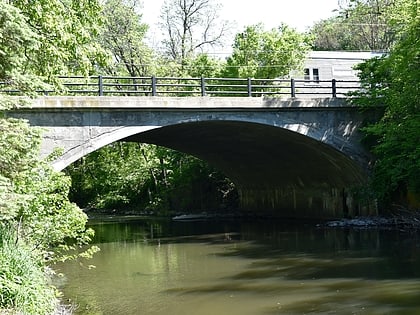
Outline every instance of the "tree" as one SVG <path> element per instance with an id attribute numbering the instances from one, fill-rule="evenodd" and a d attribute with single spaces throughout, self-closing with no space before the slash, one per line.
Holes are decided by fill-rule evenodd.
<path id="1" fill-rule="evenodd" d="M 137 212 L 152 211 L 156 214 L 165 214 L 176 211 L 209 211 L 226 207 L 236 207 L 236 189 L 231 182 L 204 162 L 186 154 L 165 148 L 147 144 L 120 142 L 112 144 L 93 152 L 67 169 L 68 174 L 72 177 L 74 184 L 71 191 L 71 198 L 84 206 L 107 211 L 111 209 L 122 211 L 128 210 Z"/>
<path id="2" fill-rule="evenodd" d="M 107 0 L 103 6 L 103 11 L 104 23 L 101 28 L 100 37 L 101 46 L 111 52 L 113 57 L 113 62 L 105 68 L 106 72 L 113 75 L 127 75 L 135 77 L 150 75 L 154 73 L 153 66 L 153 53 L 149 47 L 143 42 L 148 29 L 147 25 L 141 22 L 142 15 L 137 12 L 140 10 L 140 5 L 138 0 Z"/>
<path id="3" fill-rule="evenodd" d="M 54 83 L 56 75 L 79 74 L 88 75 L 97 64 L 104 63 L 106 55 L 95 39 L 98 34 L 98 29 L 101 22 L 99 0 L 39 0 L 35 1 L 23 0 L 9 0 L 10 4 L 19 9 L 26 18 L 27 24 L 37 36 L 37 43 L 32 52 L 26 55 L 25 61 L 22 66 L 25 74 L 32 73 Z"/>
<path id="4" fill-rule="evenodd" d="M 236 35 L 233 46 L 233 53 L 227 60 L 226 70 L 224 72 L 224 76 L 233 77 L 270 79 L 287 76 L 291 71 L 299 68 L 311 46 L 312 39 L 309 35 L 300 33 L 284 24 L 277 28 L 266 31 L 261 23 L 256 25 L 248 26 L 243 32 Z"/>
<path id="5" fill-rule="evenodd" d="M 36 49 L 39 39 L 37 35 L 26 22 L 25 16 L 16 8 L 1 1 L 0 9 L 0 80 L 3 84 L 2 88 L 8 90 L 20 90 L 26 92 L 36 89 L 35 87 L 41 85 L 41 81 L 36 77 L 32 75 L 24 75 L 26 68 L 25 66 L 28 54 L 32 54 Z M 11 104 L 7 105 L 8 97 L 0 96 L 0 111 Z"/>
<path id="6" fill-rule="evenodd" d="M 311 31 L 315 36 L 314 50 L 357 50 L 388 51 L 398 38 L 407 18 L 407 0 L 349 0 L 342 4 L 341 8 L 337 16 L 318 22 L 313 26 Z"/>
<path id="7" fill-rule="evenodd" d="M 420 150 L 419 146 L 420 140 L 419 134 L 420 126 L 420 101 L 418 95 L 420 95 L 420 46 L 420 20 L 417 14 L 418 6 L 415 0 L 411 0 L 409 11 L 411 15 L 407 22 L 407 27 L 401 38 L 391 50 L 388 56 L 368 61 L 359 66 L 360 76 L 364 91 L 354 98 L 354 102 L 363 107 L 384 106 L 384 114 L 380 121 L 365 128 L 368 136 L 373 137 L 374 141 L 372 149 L 376 156 L 373 172 L 373 187 L 381 201 L 388 205 L 392 202 L 404 202 L 397 196 L 409 193 L 419 194 L 420 190 Z"/>
<path id="8" fill-rule="evenodd" d="M 17 105 L 21 101 L 0 95 L 0 192 L 1 196 L 0 213 L 0 222 L 14 222 L 21 232 L 20 237 L 24 237 L 29 243 L 34 244 L 41 251 L 49 251 L 51 246 L 65 246 L 67 238 L 72 238 L 82 241 L 85 237 L 89 238 L 89 233 L 84 234 L 84 225 L 86 218 L 80 210 L 69 202 L 67 198 L 69 186 L 68 178 L 63 177 L 61 173 L 55 173 L 47 161 L 40 161 L 39 156 L 39 149 L 41 141 L 41 130 L 29 126 L 26 121 L 4 117 L 3 111 Z M 34 91 L 42 85 L 41 79 L 27 69 L 28 59 L 38 52 L 39 42 L 43 37 L 34 32 L 33 27 L 19 9 L 1 1 L 0 6 L 0 30 L 2 45 L 0 52 L 0 81 L 6 82 L 6 88 L 26 86 L 22 93 Z M 59 220 L 52 225 L 51 220 Z M 57 223 L 61 221 L 64 225 Z"/>
<path id="9" fill-rule="evenodd" d="M 197 78 L 201 77 L 205 77 L 209 78 L 213 77 L 218 77 L 223 67 L 223 62 L 217 59 L 211 57 L 207 54 L 199 54 L 194 58 L 189 60 L 186 68 L 186 72 L 189 76 Z"/>
<path id="10" fill-rule="evenodd" d="M 41 140 L 41 130 L 31 127 L 26 121 L 4 117 L 4 111 L 14 106 L 21 105 L 20 101 L 0 94 L 0 297 L 0 309 L 7 309 L 10 313 L 29 314 L 52 314 L 58 303 L 55 289 L 51 287 L 46 271 L 46 262 L 53 260 L 71 258 L 67 250 L 87 243 L 92 235 L 92 230 L 86 229 L 87 216 L 76 206 L 68 200 L 69 178 L 60 173 L 54 171 L 48 162 L 39 158 L 39 147 Z M 8 90 L 17 88 L 24 94 L 28 95 L 38 88 L 43 88 L 42 79 L 37 76 L 37 67 L 34 60 L 41 60 L 38 54 L 45 39 L 29 18 L 23 14 L 21 10 L 3 1 L 0 5 L 0 81 L 5 83 L 2 88 Z M 62 66 L 67 60 L 54 60 Z M 37 15 L 43 15 L 42 11 L 37 11 Z M 36 7 L 41 1 L 33 3 Z M 95 249 L 91 248 L 90 253 Z"/>
<path id="11" fill-rule="evenodd" d="M 210 47 L 214 47 L 222 44 L 223 39 L 227 32 L 228 23 L 219 19 L 218 12 L 220 5 L 210 0 L 165 0 L 164 4 L 161 11 L 161 28 L 166 35 L 166 37 L 163 42 L 165 54 L 178 63 L 178 64 L 185 65 L 188 59 L 192 58 L 198 52 L 205 52 Z"/>

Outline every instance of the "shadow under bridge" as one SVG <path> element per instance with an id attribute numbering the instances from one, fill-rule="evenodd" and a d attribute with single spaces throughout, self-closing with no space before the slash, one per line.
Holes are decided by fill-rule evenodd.
<path id="1" fill-rule="evenodd" d="M 356 203 L 351 194 L 352 189 L 363 184 L 367 175 L 360 165 L 346 155 L 331 146 L 299 133 L 282 128 L 258 123 L 235 121 L 200 121 L 174 124 L 132 135 L 122 140 L 150 143 L 170 148 L 190 154 L 208 162 L 222 172 L 234 182 L 238 190 L 242 209 L 281 217 L 300 218 L 326 218 L 341 217 L 349 215 L 365 214 L 370 210 Z"/>

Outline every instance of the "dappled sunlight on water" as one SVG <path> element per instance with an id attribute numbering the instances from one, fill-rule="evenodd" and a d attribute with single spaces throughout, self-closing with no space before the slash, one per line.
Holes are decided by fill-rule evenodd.
<path id="1" fill-rule="evenodd" d="M 92 260 L 72 262 L 56 267 L 67 276 L 63 289 L 66 297 L 79 306 L 78 314 L 214 314 L 218 315 L 261 314 L 418 314 L 420 307 L 420 250 L 416 239 L 390 231 L 364 231 L 322 230 L 309 226 L 293 226 L 263 222 L 233 222 L 179 223 L 165 222 L 152 233 L 148 222 L 131 222 L 100 225 L 97 233 L 114 234 L 117 242 L 98 234 L 101 250 Z M 129 242 L 118 236 L 119 229 L 126 236 L 135 233 L 138 237 L 129 236 Z M 97 268 L 89 270 L 86 266 L 92 264 Z"/>

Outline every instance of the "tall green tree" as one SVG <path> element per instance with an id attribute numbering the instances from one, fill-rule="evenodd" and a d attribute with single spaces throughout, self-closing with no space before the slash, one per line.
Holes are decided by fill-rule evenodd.
<path id="1" fill-rule="evenodd" d="M 384 106 L 384 114 L 380 121 L 366 128 L 366 133 L 374 139 L 373 150 L 377 158 L 374 165 L 373 182 L 373 187 L 381 201 L 388 205 L 392 202 L 402 201 L 396 196 L 404 195 L 408 192 L 420 194 L 420 181 L 419 177 L 420 169 L 420 101 L 419 97 L 420 93 L 420 51 L 420 19 L 418 13 L 419 8 L 416 0 L 410 0 L 411 5 L 407 7 L 408 18 L 406 30 L 402 33 L 401 38 L 385 57 L 368 61 L 359 66 L 361 81 L 365 91 L 353 100 L 361 106 L 367 107 L 374 106 Z"/>
<path id="2" fill-rule="evenodd" d="M 410 0 L 348 0 L 343 3 L 337 15 L 328 19 L 320 21 L 313 26 L 311 32 L 315 35 L 314 50 L 355 50 L 388 51 L 396 41 L 404 27 L 408 18 L 407 13 Z"/>
<path id="3" fill-rule="evenodd" d="M 86 218 L 80 210 L 66 199 L 69 187 L 69 181 L 59 173 L 54 172 L 47 161 L 41 161 L 39 157 L 39 149 L 41 141 L 41 130 L 29 126 L 26 121 L 10 118 L 5 118 L 4 111 L 18 105 L 20 101 L 0 94 L 0 192 L 1 196 L 0 215 L 0 222 L 15 222 L 18 227 L 22 237 L 26 238 L 28 242 L 37 244 L 37 248 L 43 251 L 49 251 L 51 246 L 65 245 L 66 238 L 84 239 L 84 225 Z M 30 19 L 18 8 L 5 2 L 0 2 L 0 40 L 2 44 L 0 51 L 0 82 L 5 82 L 5 89 L 19 88 L 22 94 L 29 94 L 38 88 L 43 84 L 41 79 L 27 67 L 29 60 L 36 55 L 43 39 L 34 29 Z M 50 220 L 58 220 L 54 225 Z M 61 218 L 64 224 L 58 224 Z M 64 226 L 67 220 L 68 226 Z"/>
<path id="4" fill-rule="evenodd" d="M 25 61 L 22 65 L 25 74 L 32 73 L 54 82 L 57 75 L 79 74 L 88 75 L 96 65 L 105 62 L 106 55 L 95 39 L 98 35 L 99 28 L 101 24 L 101 8 L 98 0 L 39 0 L 35 1 L 29 0 L 9 0 L 9 4 L 19 9 L 26 19 L 28 25 L 37 38 L 37 44 L 33 47 L 34 51 L 26 55 Z"/>
<path id="5" fill-rule="evenodd" d="M 299 68 L 302 64 L 305 57 L 311 46 L 312 40 L 311 36 L 303 33 L 300 33 L 284 24 L 268 31 L 265 30 L 263 24 L 259 24 L 246 27 L 244 31 L 236 35 L 233 46 L 233 53 L 227 60 L 226 68 L 223 74 L 229 77 L 270 79 L 287 76 L 291 71 Z"/>
<path id="6" fill-rule="evenodd" d="M 68 201 L 69 179 L 62 174 L 54 171 L 48 162 L 39 159 L 39 147 L 41 140 L 41 130 L 31 127 L 26 121 L 4 117 L 4 111 L 22 103 L 0 93 L 0 309 L 5 309 L 12 314 L 51 314 L 58 305 L 55 291 L 48 282 L 46 271 L 46 261 L 69 258 L 68 248 L 86 244 L 93 232 L 85 228 L 87 217 L 77 206 Z M 1 1 L 0 6 L 0 80 L 2 90 L 19 89 L 22 94 L 29 95 L 37 89 L 43 87 L 43 78 L 38 76 L 38 67 L 34 64 L 42 57 L 38 56 L 45 39 L 37 27 L 38 25 L 16 6 L 14 1 Z M 67 60 L 53 59 L 58 64 L 65 65 Z M 36 7 L 42 1 L 31 3 Z M 46 74 L 48 69 L 43 69 L 40 73 Z M 45 13 L 37 11 L 38 16 Z"/>
<path id="7" fill-rule="evenodd" d="M 2 83 L 0 88 L 6 90 L 20 90 L 26 92 L 34 90 L 36 86 L 42 85 L 40 79 L 33 75 L 25 74 L 26 68 L 27 56 L 32 54 L 36 51 L 39 39 L 37 35 L 29 25 L 26 18 L 19 9 L 4 2 L 0 2 L 0 79 Z M 0 110 L 4 109 L 7 104 L 8 97 L 0 96 Z"/>
<path id="8" fill-rule="evenodd" d="M 142 19 L 140 2 L 137 0 L 106 0 L 102 9 L 104 22 L 100 31 L 100 40 L 101 46 L 111 52 L 113 61 L 109 63 L 105 69 L 106 73 L 113 75 L 128 75 L 134 77 L 151 75 L 155 73 L 154 64 L 154 52 L 145 44 L 144 40 L 149 26 L 141 22 Z"/>

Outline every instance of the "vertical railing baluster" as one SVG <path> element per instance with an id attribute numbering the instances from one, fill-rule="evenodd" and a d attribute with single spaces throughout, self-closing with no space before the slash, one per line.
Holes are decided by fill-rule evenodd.
<path id="1" fill-rule="evenodd" d="M 103 79 L 102 75 L 99 75 L 98 78 L 98 94 L 99 96 L 103 96 Z"/>
<path id="2" fill-rule="evenodd" d="M 205 82 L 205 78 L 203 77 L 201 77 L 201 95 L 202 97 L 206 96 L 206 91 Z"/>
<path id="3" fill-rule="evenodd" d="M 153 76 L 152 75 L 151 80 L 152 96 L 156 96 L 157 95 L 156 86 L 156 78 L 157 77 Z"/>
<path id="4" fill-rule="evenodd" d="M 337 92 L 336 79 L 332 79 L 332 97 L 335 98 L 337 97 Z"/>
<path id="5" fill-rule="evenodd" d="M 295 81 L 293 78 L 292 78 L 290 82 L 291 83 L 290 88 L 291 86 L 291 96 L 292 98 L 296 97 Z"/>
<path id="6" fill-rule="evenodd" d="M 252 82 L 251 78 L 247 78 L 247 91 L 248 97 L 252 97 Z"/>

